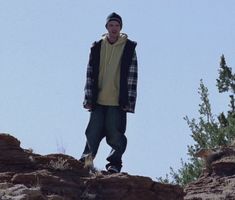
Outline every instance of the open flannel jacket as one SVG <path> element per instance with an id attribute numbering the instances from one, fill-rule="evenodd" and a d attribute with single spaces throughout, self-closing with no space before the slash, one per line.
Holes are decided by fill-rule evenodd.
<path id="1" fill-rule="evenodd" d="M 135 48 L 137 43 L 128 39 L 127 40 L 123 52 L 121 59 L 120 80 L 119 103 L 120 106 L 127 109 L 127 113 L 128 112 L 134 113 L 135 109 L 136 100 L 137 94 L 137 79 L 138 75 L 137 66 L 138 66 L 137 62 L 137 58 Z M 100 56 L 101 44 L 102 40 L 93 43 L 90 52 L 89 60 L 87 68 L 87 74 L 85 88 L 85 97 L 83 105 L 91 105 L 93 109 L 96 105 L 98 94 L 98 84 L 99 70 Z"/>

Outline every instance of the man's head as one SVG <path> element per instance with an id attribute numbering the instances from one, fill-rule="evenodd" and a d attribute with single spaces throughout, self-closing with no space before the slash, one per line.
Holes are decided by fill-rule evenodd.
<path id="1" fill-rule="evenodd" d="M 106 20 L 106 29 L 107 27 L 109 22 L 114 21 L 118 22 L 120 26 L 121 29 L 122 27 L 122 20 L 121 16 L 114 12 L 109 15 L 108 16 Z"/>
<path id="2" fill-rule="evenodd" d="M 120 33 L 122 26 L 122 19 L 119 15 L 115 13 L 112 13 L 107 17 L 106 22 L 106 28 L 108 31 L 108 37 L 111 43 L 112 42 L 116 42 L 120 34 Z"/>

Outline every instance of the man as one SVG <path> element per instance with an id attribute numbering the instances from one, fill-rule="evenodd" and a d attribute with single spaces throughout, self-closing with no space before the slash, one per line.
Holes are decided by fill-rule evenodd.
<path id="1" fill-rule="evenodd" d="M 102 39 L 92 45 L 87 70 L 87 77 L 85 89 L 85 94 L 84 107 L 90 111 L 90 119 L 86 131 L 87 142 L 84 151 L 80 160 L 86 164 L 87 164 L 89 159 L 93 160 L 95 157 L 101 140 L 105 137 L 108 145 L 110 145 L 112 149 L 107 159 L 108 163 L 106 166 L 107 171 L 111 173 L 117 173 L 121 171 L 122 165 L 122 156 L 125 151 L 127 144 L 127 139 L 125 135 L 126 125 L 126 112 L 134 113 L 136 100 L 137 88 L 137 59 L 135 50 L 136 42 L 129 40 L 126 34 L 120 32 L 122 28 L 122 17 L 115 13 L 112 13 L 107 17 L 105 26 L 108 32 L 103 35 Z"/>

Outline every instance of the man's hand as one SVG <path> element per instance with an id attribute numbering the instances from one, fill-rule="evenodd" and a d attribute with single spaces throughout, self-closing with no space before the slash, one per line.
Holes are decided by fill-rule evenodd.
<path id="1" fill-rule="evenodd" d="M 89 111 L 92 110 L 92 105 L 89 104 L 85 104 L 84 107 L 85 108 L 89 110 Z"/>

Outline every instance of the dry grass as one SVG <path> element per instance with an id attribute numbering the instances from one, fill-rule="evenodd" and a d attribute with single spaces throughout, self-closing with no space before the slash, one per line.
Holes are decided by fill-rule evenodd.
<path id="1" fill-rule="evenodd" d="M 70 169 L 69 162 L 68 164 L 67 159 L 63 159 L 62 157 L 59 157 L 56 161 L 52 160 L 50 161 L 49 166 L 50 168 L 58 170 L 65 170 Z"/>

